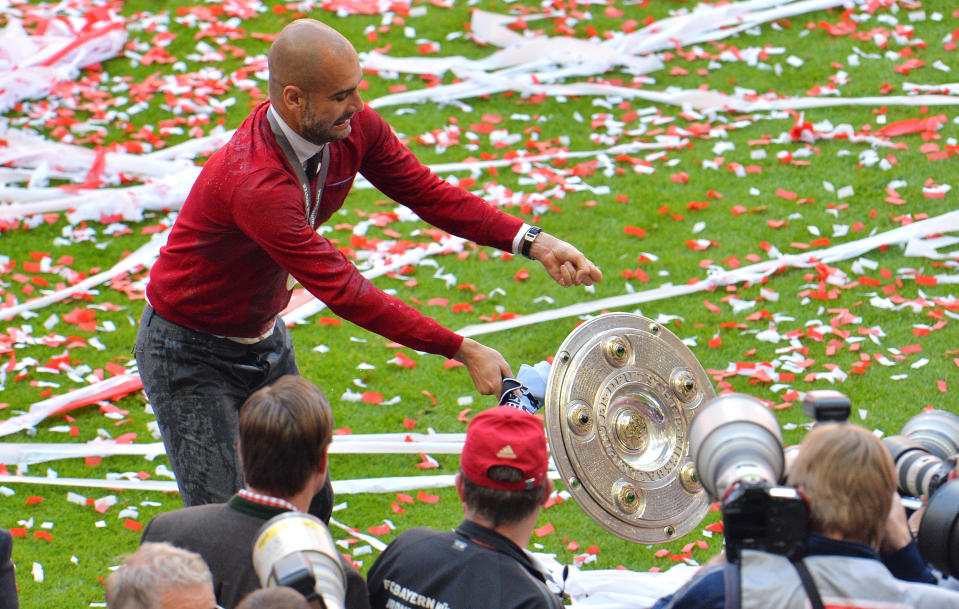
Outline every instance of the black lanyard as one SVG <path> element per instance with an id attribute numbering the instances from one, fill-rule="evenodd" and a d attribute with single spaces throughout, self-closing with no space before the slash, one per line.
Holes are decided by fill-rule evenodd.
<path id="1" fill-rule="evenodd" d="M 322 151 L 321 168 L 317 180 L 317 187 L 315 193 L 311 190 L 309 181 L 302 166 L 291 145 L 273 115 L 272 111 L 268 111 L 267 115 L 273 134 L 293 169 L 301 186 L 304 196 L 304 203 L 305 217 L 311 229 L 315 228 L 315 223 L 318 213 L 329 166 L 329 144 L 324 144 Z"/>

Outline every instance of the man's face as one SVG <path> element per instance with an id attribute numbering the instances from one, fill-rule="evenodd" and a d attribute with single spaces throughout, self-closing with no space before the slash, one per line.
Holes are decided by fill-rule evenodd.
<path id="1" fill-rule="evenodd" d="M 311 142 L 318 145 L 347 138 L 351 132 L 350 121 L 353 115 L 362 110 L 364 106 L 358 88 L 362 78 L 362 72 L 358 59 L 352 54 L 331 63 L 330 67 L 320 85 L 314 90 L 306 93 L 306 104 L 300 115 L 300 135 Z"/>
<path id="2" fill-rule="evenodd" d="M 157 599 L 159 601 L 158 609 L 214 609 L 217 607 L 215 597 L 211 585 L 197 585 L 182 588 L 178 588 L 167 590 L 160 594 Z"/>

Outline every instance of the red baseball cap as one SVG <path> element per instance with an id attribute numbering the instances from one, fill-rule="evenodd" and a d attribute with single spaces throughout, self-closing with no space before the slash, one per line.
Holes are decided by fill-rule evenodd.
<path id="1" fill-rule="evenodd" d="M 500 406 L 481 412 L 471 422 L 468 428 L 461 459 L 461 469 L 468 479 L 479 486 L 502 490 L 529 490 L 542 484 L 545 479 L 548 466 L 547 442 L 542 424 L 538 418 L 514 407 Z M 488 475 L 490 468 L 499 465 L 520 469 L 524 479 L 515 482 L 490 479 Z"/>

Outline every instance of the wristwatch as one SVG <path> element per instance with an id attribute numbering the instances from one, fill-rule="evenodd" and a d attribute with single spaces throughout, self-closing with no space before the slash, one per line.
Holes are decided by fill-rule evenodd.
<path id="1" fill-rule="evenodd" d="M 530 254 L 531 247 L 536 238 L 542 231 L 541 227 L 531 226 L 527 231 L 523 237 L 522 240 L 520 252 L 523 256 L 531 260 L 535 259 Z"/>

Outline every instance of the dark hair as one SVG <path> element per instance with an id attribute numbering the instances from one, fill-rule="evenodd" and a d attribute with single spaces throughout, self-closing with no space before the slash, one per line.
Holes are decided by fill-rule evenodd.
<path id="1" fill-rule="evenodd" d="M 466 506 L 474 511 L 476 515 L 491 523 L 493 527 L 522 520 L 534 512 L 542 503 L 546 493 L 547 486 L 546 482 L 529 490 L 503 490 L 484 487 L 472 482 L 461 470 L 460 474 L 463 482 L 463 501 Z M 523 480 L 523 474 L 520 469 L 508 466 L 496 465 L 489 468 L 487 476 L 491 479 L 499 481 L 518 482 Z"/>
<path id="2" fill-rule="evenodd" d="M 310 605 L 302 595 L 292 588 L 279 586 L 255 590 L 247 595 L 235 609 L 310 609 Z"/>
<path id="3" fill-rule="evenodd" d="M 246 401 L 239 412 L 239 448 L 245 482 L 252 488 L 282 498 L 287 498 L 301 492 L 321 462 L 331 438 L 333 419 L 329 403 L 320 389 L 300 376 L 288 375 L 281 378 L 274 383 L 255 392 Z"/>

